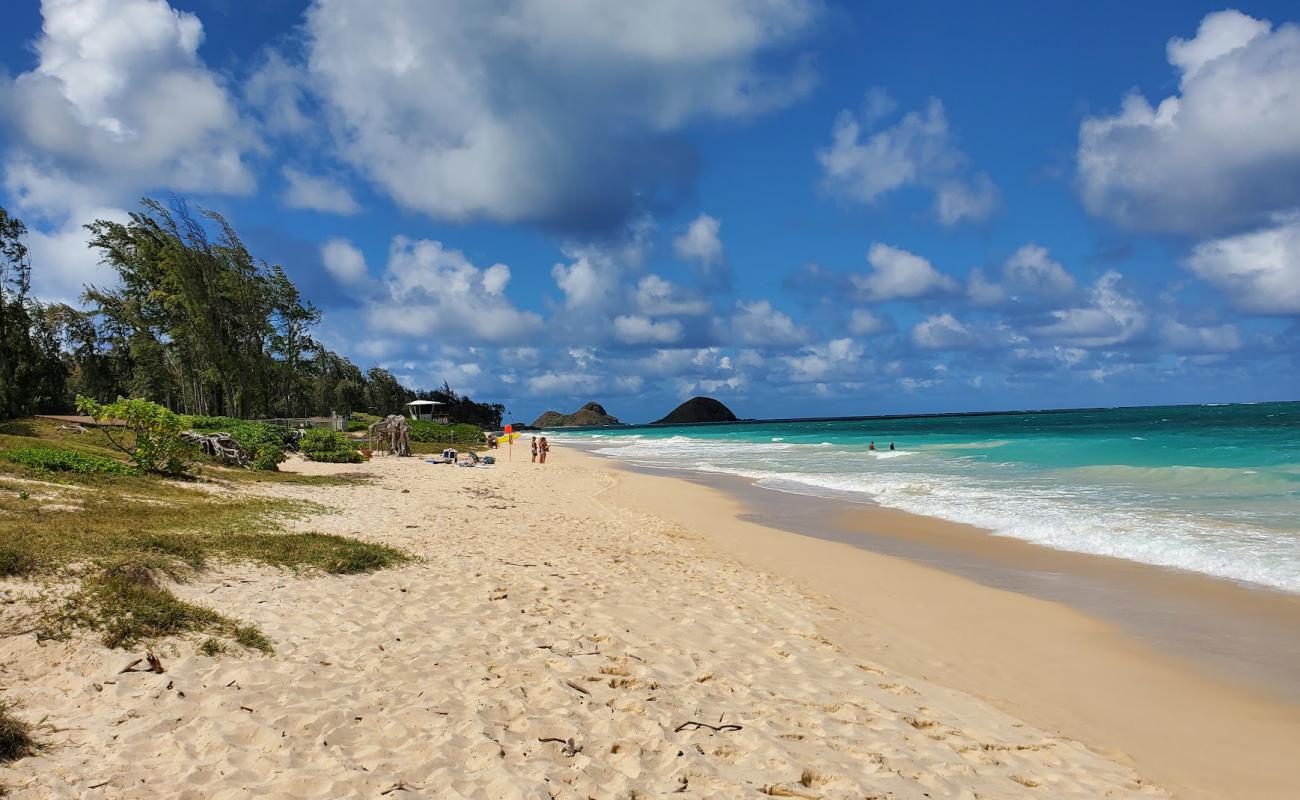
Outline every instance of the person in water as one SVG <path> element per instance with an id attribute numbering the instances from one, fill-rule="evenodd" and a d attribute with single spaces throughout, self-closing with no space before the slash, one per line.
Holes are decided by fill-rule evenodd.
<path id="1" fill-rule="evenodd" d="M 889 450 L 892 451 L 896 449 L 894 444 L 892 441 L 889 446 Z"/>
<path id="2" fill-rule="evenodd" d="M 874 442 L 874 440 L 871 440 L 869 444 L 869 451 L 875 451 L 876 449 Z"/>

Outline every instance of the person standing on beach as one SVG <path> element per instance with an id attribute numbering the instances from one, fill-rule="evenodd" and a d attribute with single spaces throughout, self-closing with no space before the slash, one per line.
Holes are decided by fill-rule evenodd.
<path id="1" fill-rule="evenodd" d="M 534 435 L 531 440 L 531 448 L 532 462 L 536 463 L 538 458 L 539 450 L 538 438 Z"/>
<path id="2" fill-rule="evenodd" d="M 545 464 L 549 450 L 549 445 L 546 437 L 541 437 L 538 447 L 540 458 L 540 463 Z"/>

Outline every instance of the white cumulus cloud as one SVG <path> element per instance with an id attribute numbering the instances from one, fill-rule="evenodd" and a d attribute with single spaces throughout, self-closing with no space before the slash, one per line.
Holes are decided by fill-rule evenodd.
<path id="1" fill-rule="evenodd" d="M 5 159 L 6 185 L 22 206 L 52 217 L 64 216 L 75 209 L 132 199 L 133 194 L 159 187 L 184 191 L 245 193 L 252 190 L 255 181 L 245 161 L 246 152 L 256 144 L 243 128 L 234 103 L 222 80 L 206 67 L 197 53 L 203 38 L 203 25 L 193 13 L 175 11 L 165 0 L 43 0 L 43 32 L 34 44 L 37 66 L 9 81 L 0 80 L 0 124 L 10 128 L 15 144 Z M 64 191 L 49 191 L 51 183 L 61 185 Z"/>
<path id="2" fill-rule="evenodd" d="M 724 250 L 720 235 L 721 222 L 717 218 L 702 213 L 688 225 L 685 231 L 674 240 L 674 249 L 678 256 L 692 263 L 695 267 L 704 288 L 712 290 L 722 290 L 730 287 L 730 273 L 725 261 Z"/>
<path id="3" fill-rule="evenodd" d="M 1202 242 L 1196 246 L 1184 264 L 1202 279 L 1224 291 L 1236 306 L 1248 312 L 1263 314 L 1300 314 L 1300 214 L 1293 214 L 1279 219 L 1274 226 L 1253 232 Z"/>
<path id="4" fill-rule="evenodd" d="M 908 186 L 922 187 L 934 193 L 934 210 L 941 224 L 949 226 L 965 221 L 979 222 L 988 218 L 999 204 L 1000 192 L 986 173 L 971 173 L 968 158 L 955 142 L 942 101 L 932 97 L 923 110 L 906 113 L 894 125 L 872 132 L 873 125 L 893 110 L 893 101 L 879 89 L 868 94 L 861 118 L 846 110 L 841 112 L 834 124 L 830 146 L 816 153 L 828 188 L 851 199 L 874 205 L 883 195 Z"/>
<path id="5" fill-rule="evenodd" d="M 667 344 L 677 341 L 682 336 L 682 324 L 676 320 L 653 320 L 644 316 L 632 315 L 620 315 L 614 319 L 614 331 L 617 339 L 628 344 Z"/>
<path id="6" fill-rule="evenodd" d="M 289 207 L 345 215 L 356 214 L 362 209 L 347 189 L 328 177 L 310 174 L 287 165 L 282 171 L 287 186 L 282 198 L 285 205 Z"/>
<path id="7" fill-rule="evenodd" d="M 1030 303 L 1051 303 L 1065 300 L 1073 294 L 1077 287 L 1074 277 L 1058 262 L 1051 258 L 1047 248 L 1031 243 L 1021 247 L 1004 262 L 1001 269 L 1001 282 L 990 281 L 979 268 L 972 271 L 967 287 L 968 297 L 978 305 L 992 306 L 1007 302 Z"/>
<path id="8" fill-rule="evenodd" d="M 1243 344 L 1241 335 L 1235 325 L 1229 324 L 1198 326 L 1188 325 L 1173 319 L 1167 319 L 1161 326 L 1160 333 L 1163 343 L 1175 352 L 1195 354 L 1211 354 L 1232 352 L 1241 348 Z"/>
<path id="9" fill-rule="evenodd" d="M 698 119 L 744 117 L 788 104 L 810 89 L 811 73 L 797 65 L 768 72 L 757 65 L 761 57 L 787 47 L 811 27 L 817 6 L 810 0 L 603 2 L 595 0 L 529 0 L 512 3 L 434 3 L 423 0 L 392 0 L 382 3 L 347 0 L 316 0 L 306 14 L 305 80 L 333 120 L 339 154 L 404 207 L 452 220 L 538 221 L 564 227 L 610 227 L 632 215 L 644 197 L 681 197 L 693 178 L 694 155 L 675 134 Z"/>
<path id="10" fill-rule="evenodd" d="M 928 317 L 915 325 L 912 331 L 912 339 L 918 347 L 937 350 L 970 348 L 977 345 L 976 339 L 967 326 L 959 321 L 948 312 Z"/>
<path id="11" fill-rule="evenodd" d="M 857 308 L 851 312 L 849 322 L 849 332 L 857 336 L 869 336 L 887 329 L 890 325 L 889 320 L 867 309 Z"/>
<path id="12" fill-rule="evenodd" d="M 681 316 L 706 314 L 710 308 L 709 302 L 691 296 L 680 287 L 656 274 L 650 274 L 641 278 L 636 287 L 634 295 L 635 304 L 642 314 L 650 316 Z"/>
<path id="13" fill-rule="evenodd" d="M 339 282 L 346 285 L 354 285 L 364 282 L 368 276 L 368 270 L 364 254 L 356 246 L 346 239 L 336 238 L 327 241 L 321 248 L 322 262 L 328 272 Z"/>
<path id="14" fill-rule="evenodd" d="M 840 338 L 804 348 L 798 355 L 786 357 L 784 360 L 789 369 L 791 380 L 798 383 L 816 382 L 831 379 L 837 382 L 842 382 L 850 375 L 864 353 L 864 347 L 850 338 Z"/>
<path id="15" fill-rule="evenodd" d="M 1168 60 L 1179 71 L 1179 91 L 1153 105 L 1136 91 L 1124 98 L 1118 114 L 1088 118 L 1080 125 L 1077 164 L 1082 198 L 1089 211 L 1130 228 L 1191 234 L 1231 232 L 1264 224 L 1273 213 L 1300 207 L 1300 75 L 1300 27 L 1291 23 L 1274 26 L 1234 10 L 1207 14 L 1192 40 L 1172 39 L 1167 46 Z"/>
<path id="16" fill-rule="evenodd" d="M 749 345 L 787 346 L 806 342 L 812 336 L 807 329 L 799 325 L 788 315 L 774 308 L 769 300 L 758 300 L 753 302 L 737 301 L 731 321 L 732 335 L 737 343 Z"/>
<path id="17" fill-rule="evenodd" d="M 1123 275 L 1112 270 L 1102 275 L 1090 290 L 1088 304 L 1055 310 L 1050 313 L 1051 322 L 1033 327 L 1029 330 L 1036 336 L 1082 347 L 1108 347 L 1127 342 L 1147 327 L 1148 314 L 1140 301 L 1122 291 L 1119 285 Z"/>
<path id="18" fill-rule="evenodd" d="M 880 243 L 872 243 L 866 258 L 873 269 L 871 273 L 850 275 L 850 281 L 867 299 L 878 302 L 899 299 L 914 299 L 938 293 L 955 291 L 959 286 L 952 278 L 939 272 L 925 258 L 905 250 Z"/>
<path id="19" fill-rule="evenodd" d="M 504 293 L 510 278 L 510 267 L 500 263 L 479 269 L 462 252 L 446 248 L 441 242 L 396 236 L 391 243 L 380 296 L 371 302 L 367 310 L 370 326 L 377 331 L 413 337 L 436 335 L 440 342 L 460 337 L 476 341 L 500 343 L 517 340 L 539 328 L 542 320 L 537 313 L 517 309 Z"/>
<path id="20" fill-rule="evenodd" d="M 712 266 L 721 262 L 723 258 L 723 246 L 719 236 L 721 224 L 719 220 L 707 214 L 701 214 L 691 222 L 683 233 L 674 240 L 675 251 L 681 258 L 707 266 Z"/>

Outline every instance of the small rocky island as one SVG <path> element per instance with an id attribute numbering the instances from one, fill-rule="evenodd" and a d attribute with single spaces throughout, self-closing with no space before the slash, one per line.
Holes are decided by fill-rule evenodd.
<path id="1" fill-rule="evenodd" d="M 736 415 L 718 400 L 709 397 L 697 396 L 681 404 L 666 416 L 653 424 L 678 424 L 724 422 L 738 421 Z"/>
<path id="2" fill-rule="evenodd" d="M 622 424 L 617 418 L 608 414 L 601 404 L 593 401 L 585 404 L 578 410 L 570 414 L 564 414 L 549 410 L 540 415 L 532 424 L 533 428 L 546 428 L 588 426 L 616 426 Z"/>

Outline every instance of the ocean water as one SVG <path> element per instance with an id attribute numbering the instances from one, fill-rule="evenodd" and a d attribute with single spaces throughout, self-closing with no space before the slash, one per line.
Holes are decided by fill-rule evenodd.
<path id="1" fill-rule="evenodd" d="M 548 436 L 645 467 L 724 473 L 745 477 L 772 490 L 863 501 L 977 526 L 992 532 L 1063 550 L 1111 556 L 1300 593 L 1300 402 L 865 419 L 841 419 L 558 431 Z"/>

